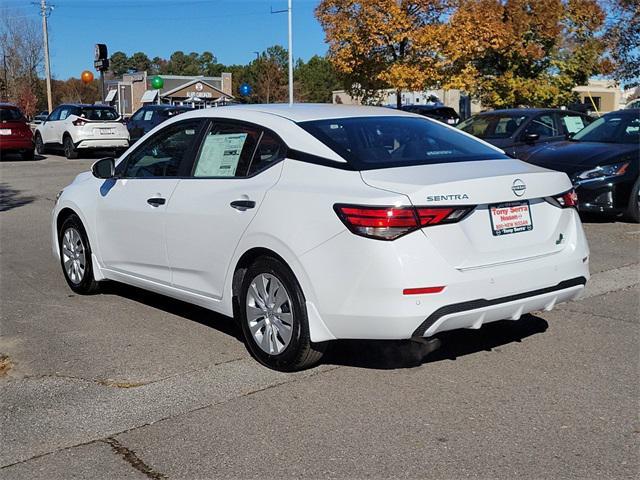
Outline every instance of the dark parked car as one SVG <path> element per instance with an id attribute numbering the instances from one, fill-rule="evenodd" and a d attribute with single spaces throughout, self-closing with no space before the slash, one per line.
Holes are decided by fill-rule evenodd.
<path id="1" fill-rule="evenodd" d="M 486 141 L 502 149 L 509 155 L 518 158 L 530 150 L 538 148 L 542 145 L 565 140 L 568 135 L 576 133 L 594 120 L 584 113 L 558 109 L 511 109 L 509 110 L 497 110 L 478 114 L 462 122 L 458 127 L 462 130 Z"/>
<path id="2" fill-rule="evenodd" d="M 149 105 L 141 108 L 132 115 L 127 124 L 129 132 L 131 145 L 156 126 L 170 118 L 181 113 L 192 110 L 192 108 L 184 106 L 160 105 Z"/>
<path id="3" fill-rule="evenodd" d="M 43 122 L 47 119 L 49 115 L 49 111 L 42 111 L 33 117 L 33 123 L 37 125 Z"/>
<path id="4" fill-rule="evenodd" d="M 639 207 L 640 121 L 640 109 L 626 109 L 604 115 L 576 134 L 569 140 L 545 146 L 531 152 L 523 159 L 527 162 L 547 168 L 567 173 L 576 188 L 580 210 L 624 215 L 631 220 L 636 222 L 640 220 Z"/>
<path id="5" fill-rule="evenodd" d="M 24 160 L 34 160 L 34 144 L 32 132 L 27 120 L 19 108 L 13 104 L 0 103 L 0 156 L 3 157 L 8 153 L 19 153 Z"/>
<path id="6" fill-rule="evenodd" d="M 409 112 L 418 114 L 435 119 L 443 123 L 450 125 L 457 125 L 460 119 L 459 115 L 457 113 L 453 108 L 440 105 L 408 105 L 402 107 L 402 110 Z"/>

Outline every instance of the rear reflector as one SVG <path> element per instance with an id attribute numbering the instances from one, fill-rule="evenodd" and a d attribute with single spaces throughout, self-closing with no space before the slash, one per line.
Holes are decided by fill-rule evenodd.
<path id="1" fill-rule="evenodd" d="M 474 208 L 472 207 L 395 207 L 346 205 L 336 204 L 334 210 L 345 225 L 354 234 L 370 238 L 385 240 L 393 240 L 414 230 L 424 227 L 447 223 L 453 223 L 459 221 Z"/>
<path id="2" fill-rule="evenodd" d="M 436 287 L 411 288 L 403 289 L 403 295 L 411 295 L 430 294 L 439 293 L 444 290 L 445 286 L 438 286 Z"/>

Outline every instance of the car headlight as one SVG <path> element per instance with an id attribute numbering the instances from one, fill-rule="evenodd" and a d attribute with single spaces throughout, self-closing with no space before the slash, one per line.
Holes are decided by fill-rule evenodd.
<path id="1" fill-rule="evenodd" d="M 620 162 L 614 164 L 599 166 L 589 170 L 584 171 L 576 175 L 574 179 L 579 182 L 582 181 L 612 177 L 623 175 L 626 171 L 630 163 L 631 162 Z"/>

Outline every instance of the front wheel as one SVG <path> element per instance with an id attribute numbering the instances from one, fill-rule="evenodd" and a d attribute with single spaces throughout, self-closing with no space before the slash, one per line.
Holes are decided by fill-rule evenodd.
<path id="1" fill-rule="evenodd" d="M 36 133 L 35 138 L 35 148 L 36 152 L 38 155 L 42 155 L 46 154 L 46 148 L 43 141 L 41 136 L 40 133 Z"/>
<path id="2" fill-rule="evenodd" d="M 78 216 L 72 214 L 63 223 L 58 233 L 59 246 L 62 269 L 66 280 L 71 289 L 75 292 L 81 294 L 91 294 L 98 290 L 99 284 L 95 281 L 92 268 L 92 261 L 91 248 L 84 228 Z"/>
<path id="3" fill-rule="evenodd" d="M 259 361 L 269 368 L 282 371 L 295 371 L 311 367 L 320 360 L 324 352 L 326 344 L 311 343 L 310 337 L 305 299 L 302 291 L 295 277 L 288 267 L 281 262 L 271 257 L 262 257 L 249 267 L 244 276 L 239 299 L 241 324 L 249 351 Z"/>
<path id="4" fill-rule="evenodd" d="M 627 210 L 626 215 L 628 219 L 635 223 L 640 223 L 640 177 L 635 183 L 632 189 Z"/>

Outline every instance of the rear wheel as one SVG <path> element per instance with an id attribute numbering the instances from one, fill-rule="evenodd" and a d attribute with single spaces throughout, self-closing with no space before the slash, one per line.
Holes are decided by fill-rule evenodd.
<path id="1" fill-rule="evenodd" d="M 635 223 L 640 223 L 640 177 L 635 183 L 632 189 L 627 210 L 626 215 L 628 219 Z"/>
<path id="2" fill-rule="evenodd" d="M 81 294 L 90 294 L 95 292 L 99 289 L 99 284 L 94 278 L 92 267 L 92 261 L 91 248 L 84 228 L 79 218 L 75 215 L 70 215 L 63 223 L 58 233 L 59 246 L 62 269 L 66 280 L 71 289 L 75 292 Z"/>
<path id="3" fill-rule="evenodd" d="M 64 154 L 67 159 L 78 159 L 78 152 L 75 146 L 71 137 L 68 135 L 64 137 L 63 144 Z"/>
<path id="4" fill-rule="evenodd" d="M 36 133 L 35 136 L 35 148 L 36 152 L 40 155 L 42 155 L 46 154 L 46 148 L 43 141 L 41 136 L 40 133 Z"/>
<path id="5" fill-rule="evenodd" d="M 325 344 L 311 343 L 305 300 L 301 289 L 295 277 L 288 267 L 281 262 L 271 257 L 262 257 L 247 269 L 242 282 L 239 305 L 241 324 L 248 348 L 254 357 L 269 368 L 284 371 L 295 371 L 311 367 L 319 361 L 325 351 Z"/>

